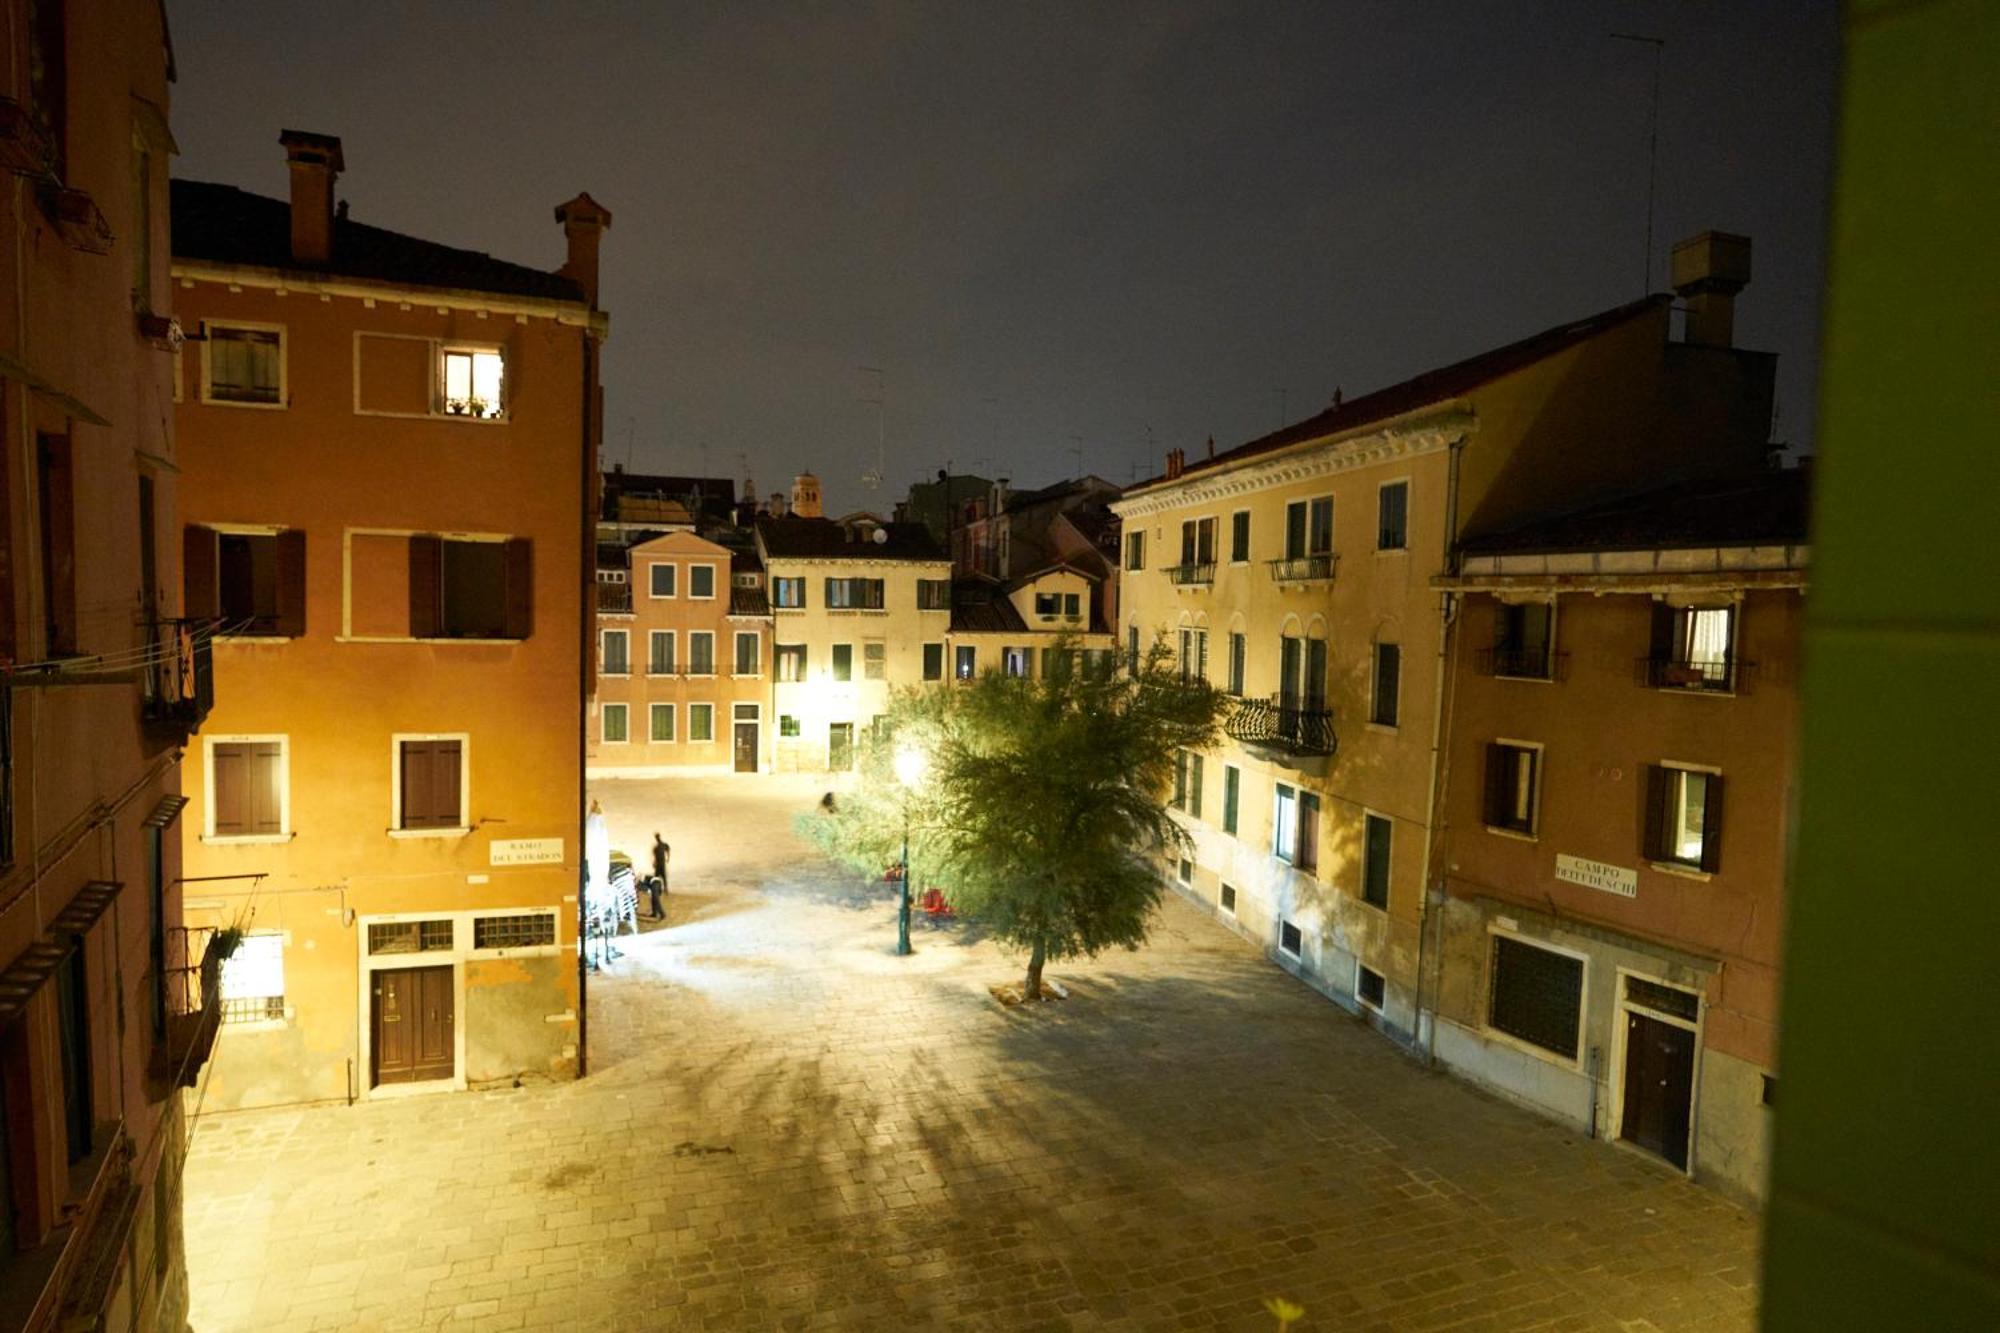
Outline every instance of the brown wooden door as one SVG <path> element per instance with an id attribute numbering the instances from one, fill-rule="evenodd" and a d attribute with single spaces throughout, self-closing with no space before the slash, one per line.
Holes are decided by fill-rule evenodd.
<path id="1" fill-rule="evenodd" d="M 452 1078 L 455 1071 L 453 968 L 448 966 L 378 970 L 372 974 L 372 1002 L 374 1086 Z"/>
<path id="2" fill-rule="evenodd" d="M 735 722 L 734 727 L 734 770 L 738 772 L 753 773 L 757 771 L 759 724 L 755 722 Z"/>
<path id="3" fill-rule="evenodd" d="M 1628 1013 L 1621 1137 L 1663 1157 L 1678 1168 L 1686 1169 L 1691 1119 L 1695 1034 L 1690 1030 L 1637 1013 Z"/>

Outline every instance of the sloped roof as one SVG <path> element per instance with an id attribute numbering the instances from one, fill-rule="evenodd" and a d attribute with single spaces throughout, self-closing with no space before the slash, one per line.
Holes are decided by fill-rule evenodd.
<path id="1" fill-rule="evenodd" d="M 629 521 L 646 521 L 643 516 L 649 505 L 678 505 L 686 516 L 681 521 L 690 521 L 696 515 L 718 522 L 729 522 L 733 517 L 735 502 L 735 483 L 731 478 L 632 473 L 616 467 L 602 474 L 603 486 L 602 513 L 605 518 Z M 643 515 L 636 518 L 626 518 L 626 514 Z"/>
<path id="2" fill-rule="evenodd" d="M 756 519 L 756 530 L 766 556 L 774 558 L 791 558 L 944 561 L 949 557 L 921 523 L 888 522 L 876 530 L 884 536 L 882 541 L 853 535 L 839 524 L 827 519 L 765 516 Z"/>
<path id="3" fill-rule="evenodd" d="M 761 588 L 732 588 L 728 615 L 738 617 L 763 617 L 771 615 L 771 610 L 765 590 Z"/>
<path id="4" fill-rule="evenodd" d="M 967 633 L 1027 633 L 1029 628 L 1000 585 L 987 578 L 975 576 L 954 580 L 952 585 L 950 628 L 952 632 Z"/>
<path id="5" fill-rule="evenodd" d="M 1675 298 L 1657 293 L 1579 320 L 1550 328 L 1523 339 L 1332 406 L 1321 413 L 1208 458 L 1187 460 L 1182 476 L 1189 477 L 1285 447 L 1370 425 L 1458 396 L 1667 305 Z M 1161 475 L 1129 487 L 1125 494 L 1135 494 L 1167 480 Z"/>
<path id="6" fill-rule="evenodd" d="M 497 260 L 484 253 L 451 247 L 336 216 L 331 261 L 323 265 L 297 262 L 292 255 L 290 202 L 257 195 L 226 184 L 176 179 L 170 185 L 173 256 L 180 259 L 331 275 L 408 286 L 464 290 L 583 303 L 583 292 L 574 280 L 551 272 Z"/>
<path id="7" fill-rule="evenodd" d="M 1460 549 L 1466 554 L 1521 554 L 1799 544 L 1808 538 L 1810 466 L 1723 474 L 1638 493 L 1465 542 Z"/>
<path id="8" fill-rule="evenodd" d="M 1095 494 L 1117 495 L 1119 488 L 1094 474 L 1063 480 L 1035 490 L 1014 492 L 1008 496 L 1005 506 L 1006 512 L 1013 512 L 1082 495 Z"/>

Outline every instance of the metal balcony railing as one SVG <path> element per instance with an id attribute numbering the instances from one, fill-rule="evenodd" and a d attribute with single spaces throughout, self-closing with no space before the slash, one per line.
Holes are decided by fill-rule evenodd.
<path id="1" fill-rule="evenodd" d="M 144 672 L 145 720 L 184 734 L 198 731 L 215 703 L 212 644 L 215 622 L 207 620 L 173 619 L 150 622 L 151 649 Z"/>
<path id="2" fill-rule="evenodd" d="M 1636 660 L 1642 682 L 1656 688 L 1725 693 L 1735 690 L 1741 670 L 1750 664 L 1731 657 L 1708 659 L 1699 659 L 1683 656 L 1643 657 Z"/>
<path id="3" fill-rule="evenodd" d="M 226 936 L 213 927 L 169 927 L 169 958 L 180 957 L 185 965 L 166 969 L 161 976 L 166 1014 L 165 1038 L 155 1045 L 149 1071 L 156 1080 L 173 1087 L 192 1087 L 212 1051 L 222 1015 L 220 977 Z"/>
<path id="4" fill-rule="evenodd" d="M 1336 557 L 1330 553 L 1269 560 L 1267 564 L 1275 582 L 1286 583 L 1322 582 L 1331 580 L 1334 576 Z"/>
<path id="5" fill-rule="evenodd" d="M 1479 650 L 1477 656 L 1478 669 L 1483 675 L 1505 678 L 1551 681 L 1561 678 L 1568 654 L 1545 649 L 1494 647 Z"/>
<path id="6" fill-rule="evenodd" d="M 1262 747 L 1294 755 L 1330 756 L 1337 751 L 1337 743 L 1332 712 L 1323 706 L 1281 696 L 1243 700 L 1237 703 L 1224 726 L 1226 735 L 1246 745 Z"/>
<path id="7" fill-rule="evenodd" d="M 632 586 L 628 583 L 613 583 L 600 581 L 597 585 L 597 610 L 602 613 L 630 613 L 632 609 Z"/>
<path id="8" fill-rule="evenodd" d="M 1172 582 L 1178 586 L 1201 585 L 1211 585 L 1214 581 L 1216 564 L 1211 561 L 1204 563 L 1185 563 L 1167 567 L 1165 571 Z"/>

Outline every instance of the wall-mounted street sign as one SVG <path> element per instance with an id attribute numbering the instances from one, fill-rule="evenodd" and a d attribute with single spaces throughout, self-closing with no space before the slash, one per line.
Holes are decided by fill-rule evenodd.
<path id="1" fill-rule="evenodd" d="M 560 838 L 538 838 L 534 839 L 495 839 L 489 845 L 489 863 L 494 866 L 509 866 L 547 864 L 561 864 L 564 858 L 564 840 Z"/>
<path id="2" fill-rule="evenodd" d="M 1629 898 L 1635 898 L 1637 890 L 1637 870 L 1558 853 L 1556 857 L 1556 878 Z"/>

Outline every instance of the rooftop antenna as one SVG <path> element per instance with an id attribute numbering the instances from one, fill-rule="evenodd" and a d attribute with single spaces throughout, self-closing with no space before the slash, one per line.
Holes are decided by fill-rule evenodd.
<path id="1" fill-rule="evenodd" d="M 885 464 L 885 417 L 886 399 L 884 370 L 868 366 L 858 366 L 860 373 L 876 377 L 873 397 L 862 397 L 857 401 L 877 407 L 878 439 L 877 457 L 874 467 L 862 473 L 861 482 L 868 489 L 872 491 L 879 487 L 883 479 Z"/>
<path id="2" fill-rule="evenodd" d="M 1068 451 L 1074 456 L 1076 462 L 1074 475 L 1079 478 L 1082 476 L 1083 438 L 1081 434 L 1072 433 L 1067 438 L 1073 443 Z"/>
<path id="3" fill-rule="evenodd" d="M 1649 160 L 1646 229 L 1645 266 L 1642 294 L 1651 293 L 1653 277 L 1651 255 L 1653 250 L 1661 69 L 1665 40 L 1651 35 L 1612 32 L 1608 35 L 1613 39 L 1652 46 L 1654 51 L 1651 121 L 1649 132 Z"/>

